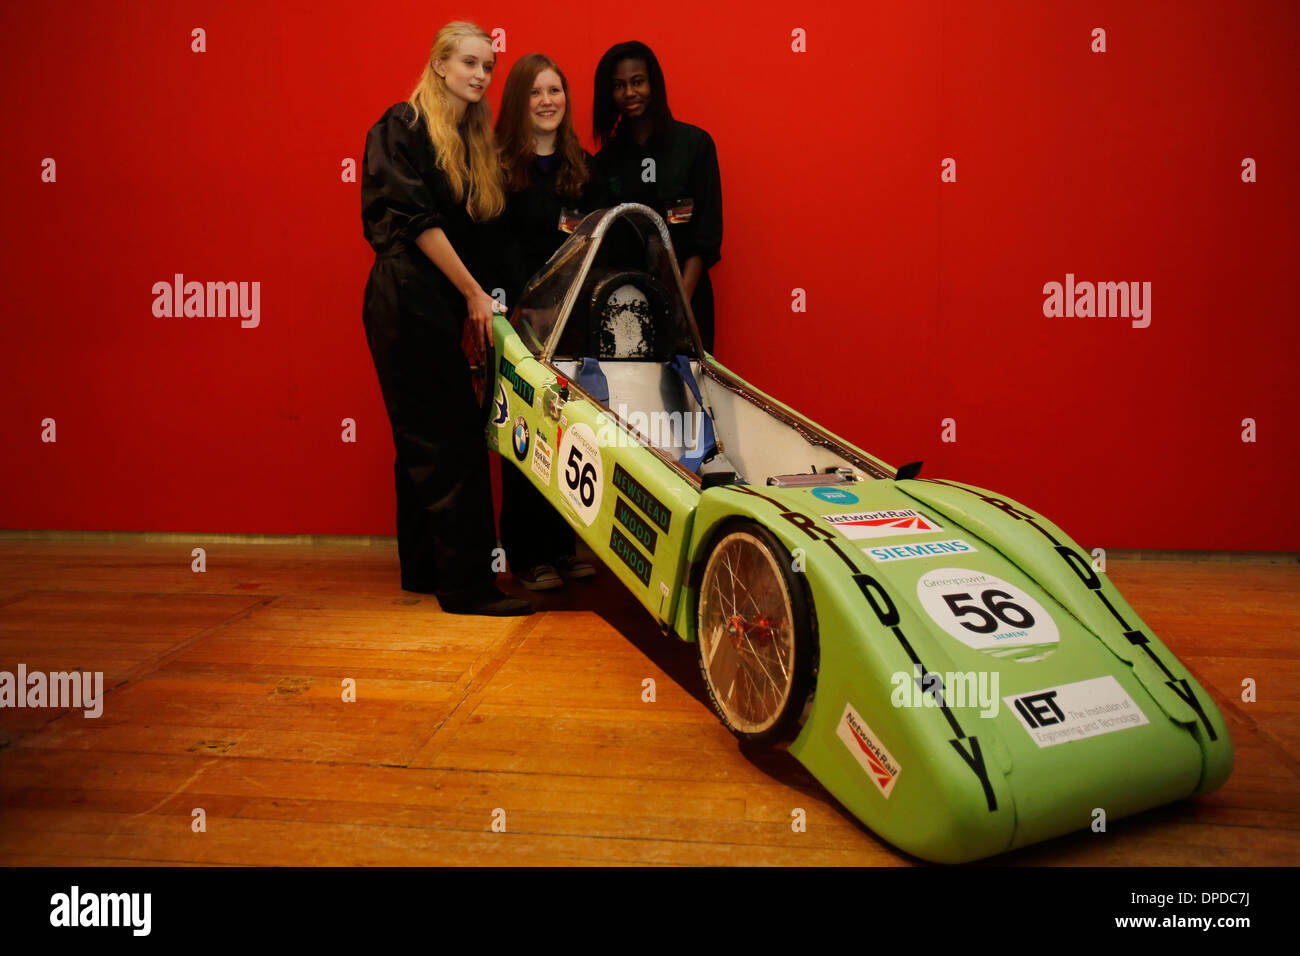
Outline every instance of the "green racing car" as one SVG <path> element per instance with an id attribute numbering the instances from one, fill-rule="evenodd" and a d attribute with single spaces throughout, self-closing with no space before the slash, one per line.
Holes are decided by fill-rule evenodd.
<path id="1" fill-rule="evenodd" d="M 788 750 L 855 816 L 889 842 L 927 861 L 962 862 L 996 854 L 1111 819 L 1216 789 L 1232 771 L 1233 751 L 1224 720 L 1205 690 L 1147 626 L 1081 548 L 1051 521 L 1006 497 L 958 482 L 920 477 L 919 463 L 892 468 L 754 388 L 703 352 L 664 222 L 646 206 L 627 204 L 590 214 L 527 286 L 510 315 L 494 317 L 494 346 L 479 374 L 489 445 L 530 480 L 668 633 L 697 644 L 706 693 L 725 727 L 755 745 L 791 740 Z"/>

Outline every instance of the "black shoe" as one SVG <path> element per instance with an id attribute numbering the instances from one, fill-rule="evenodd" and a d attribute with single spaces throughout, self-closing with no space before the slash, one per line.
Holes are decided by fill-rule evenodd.
<path id="1" fill-rule="evenodd" d="M 444 612 L 465 615 L 500 616 L 521 616 L 533 613 L 533 608 L 529 602 L 507 595 L 492 587 L 486 591 L 472 595 L 462 594 L 439 596 L 439 605 Z"/>
<path id="2" fill-rule="evenodd" d="M 595 568 L 589 563 L 580 559 L 573 555 L 566 555 L 557 559 L 553 565 L 564 580 L 573 580 L 589 578 L 595 576 L 596 572 Z"/>
<path id="3" fill-rule="evenodd" d="M 564 582 L 556 568 L 550 565 L 542 564 L 515 575 L 517 579 L 526 589 L 533 591 L 541 591 L 552 590 L 563 587 Z"/>

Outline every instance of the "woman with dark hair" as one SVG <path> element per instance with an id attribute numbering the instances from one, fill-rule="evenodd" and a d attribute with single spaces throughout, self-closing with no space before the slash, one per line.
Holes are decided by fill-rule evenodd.
<path id="1" fill-rule="evenodd" d="M 507 195 L 506 213 L 499 222 L 496 266 L 507 303 L 513 305 L 529 279 L 568 237 L 584 214 L 595 207 L 590 174 L 591 156 L 582 149 L 572 125 L 567 82 L 556 63 L 541 53 L 530 53 L 515 63 L 507 77 L 496 128 Z M 507 464 L 502 469 L 501 539 L 513 573 L 526 589 L 541 591 L 562 587 L 564 580 L 592 577 L 595 568 L 575 556 L 575 533 L 519 470 Z"/>
<path id="2" fill-rule="evenodd" d="M 714 302 L 708 271 L 719 260 L 722 237 L 722 204 L 720 175 L 715 145 L 706 130 L 674 119 L 669 106 L 663 74 L 655 55 L 643 42 L 629 41 L 610 48 L 599 61 L 595 75 L 593 131 L 600 148 L 595 159 L 595 170 L 605 203 L 638 202 L 654 208 L 667 222 L 686 292 L 706 350 L 713 352 L 714 328 Z"/>
<path id="3" fill-rule="evenodd" d="M 482 223 L 501 214 L 505 201 L 485 94 L 495 59 L 489 37 L 476 25 L 453 21 L 437 32 L 422 78 L 408 100 L 390 107 L 367 134 L 361 188 L 363 231 L 376 256 L 364 294 L 363 319 L 394 439 L 398 544 L 402 589 L 436 594 L 444 612 L 495 615 L 529 614 L 529 603 L 502 594 L 495 588 L 493 519 L 487 451 L 463 343 L 490 334 L 494 303 L 472 273 L 482 265 L 475 251 L 482 238 Z"/>

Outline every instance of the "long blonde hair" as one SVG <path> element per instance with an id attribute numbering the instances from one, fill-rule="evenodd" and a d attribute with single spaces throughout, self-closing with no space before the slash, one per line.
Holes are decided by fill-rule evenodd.
<path id="1" fill-rule="evenodd" d="M 491 123 L 490 107 L 485 98 L 466 106 L 464 121 L 467 126 L 469 155 L 467 164 L 464 146 L 458 133 L 454 107 L 444 79 L 434 70 L 434 62 L 452 57 L 462 40 L 477 37 L 491 44 L 491 38 L 475 24 L 463 21 L 454 21 L 441 28 L 436 35 L 421 79 L 408 100 L 415 113 L 410 125 L 415 126 L 423 114 L 437 157 L 437 166 L 446 176 L 456 199 L 465 201 L 466 210 L 476 222 L 495 218 L 505 210 L 505 195 L 500 179 L 500 166 Z"/>

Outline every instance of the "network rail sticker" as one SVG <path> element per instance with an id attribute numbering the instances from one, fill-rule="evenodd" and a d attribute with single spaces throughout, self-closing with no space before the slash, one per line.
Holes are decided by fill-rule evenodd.
<path id="1" fill-rule="evenodd" d="M 1004 702 L 1014 712 L 1033 740 L 1041 748 L 1148 724 L 1147 717 L 1112 675 L 1027 693 L 1003 697 Z"/>
<path id="2" fill-rule="evenodd" d="M 882 793 L 887 800 L 901 771 L 901 767 L 849 703 L 847 703 L 836 733 L 853 756 Z"/>
<path id="3" fill-rule="evenodd" d="M 943 530 L 938 523 L 914 510 L 906 509 L 863 513 L 849 513 L 820 516 L 851 540 L 895 537 L 906 535 L 927 534 Z"/>

